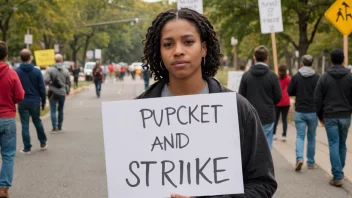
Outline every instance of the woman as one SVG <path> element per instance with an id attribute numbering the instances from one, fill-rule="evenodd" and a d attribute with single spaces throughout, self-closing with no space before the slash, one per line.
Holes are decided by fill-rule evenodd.
<path id="1" fill-rule="evenodd" d="M 166 11 L 158 15 L 149 28 L 145 40 L 144 55 L 142 59 L 149 67 L 154 78 L 157 82 L 152 85 L 142 94 L 137 99 L 187 95 L 198 94 L 208 94 L 226 92 L 230 91 L 222 86 L 218 81 L 213 78 L 219 68 L 221 58 L 219 42 L 216 37 L 216 33 L 207 18 L 195 11 L 184 8 L 178 11 L 174 10 Z M 271 154 L 257 113 L 247 100 L 237 94 L 239 126 L 241 142 L 242 166 L 245 196 L 248 197 L 272 197 L 277 187 L 277 184 L 274 177 L 274 169 Z M 179 198 L 188 198 L 188 196 L 183 196 L 174 194 L 170 197 Z M 230 195 L 226 197 L 237 197 L 240 195 Z M 215 197 L 221 197 L 221 195 Z"/>
<path id="2" fill-rule="evenodd" d="M 278 123 L 280 115 L 281 114 L 282 119 L 283 131 L 281 139 L 282 141 L 286 141 L 287 129 L 287 117 L 290 107 L 290 98 L 287 91 L 291 78 L 287 73 L 287 66 L 285 65 L 281 65 L 278 70 L 279 70 L 279 78 L 282 95 L 281 101 L 276 105 L 276 120 L 274 128 L 274 140 L 276 140 L 277 139 L 276 134 L 276 130 Z"/>
<path id="3" fill-rule="evenodd" d="M 100 97 L 101 87 L 102 83 L 104 79 L 104 77 L 102 69 L 100 64 L 97 60 L 96 64 L 93 69 L 93 78 L 95 85 L 96 90 L 96 94 L 98 98 Z"/>

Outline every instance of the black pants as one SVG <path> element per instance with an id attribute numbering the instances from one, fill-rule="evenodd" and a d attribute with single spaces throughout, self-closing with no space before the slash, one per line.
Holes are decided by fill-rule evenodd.
<path id="1" fill-rule="evenodd" d="M 78 87 L 78 77 L 74 77 L 74 89 L 77 89 Z"/>
<path id="2" fill-rule="evenodd" d="M 284 106 L 280 107 L 275 107 L 276 109 L 276 120 L 274 128 L 274 135 L 276 134 L 276 130 L 278 123 L 280 115 L 281 112 L 282 118 L 283 128 L 283 132 L 282 136 L 285 137 L 286 137 L 287 131 L 287 117 L 289 110 L 290 106 Z"/>

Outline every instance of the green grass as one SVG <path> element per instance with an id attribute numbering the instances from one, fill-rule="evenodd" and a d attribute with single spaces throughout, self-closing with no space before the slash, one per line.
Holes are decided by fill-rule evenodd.
<path id="1" fill-rule="evenodd" d="M 41 115 L 39 116 L 43 116 L 47 114 L 50 110 L 50 108 L 49 107 L 45 107 L 45 109 L 41 111 Z"/>
<path id="2" fill-rule="evenodd" d="M 79 88 L 91 85 L 92 84 L 94 83 L 91 81 L 79 81 L 78 84 L 78 88 Z M 74 89 L 73 86 L 73 82 L 72 85 L 72 89 Z"/>
<path id="3" fill-rule="evenodd" d="M 50 110 L 50 108 L 49 107 L 45 107 L 45 109 L 43 110 L 41 110 L 40 115 L 41 117 L 46 115 Z M 20 120 L 20 116 L 18 111 L 16 111 L 16 119 L 19 120 Z"/>
<path id="4" fill-rule="evenodd" d="M 216 76 L 214 77 L 219 80 L 222 85 L 227 86 L 228 77 L 228 73 L 229 69 L 219 69 Z"/>
<path id="5" fill-rule="evenodd" d="M 79 88 L 91 85 L 92 84 L 94 83 L 91 81 L 79 81 L 78 84 L 78 88 Z M 40 115 L 41 117 L 46 115 L 50 110 L 50 108 L 49 107 L 45 107 L 45 109 L 43 110 L 41 110 Z M 19 112 L 17 110 L 16 112 L 16 119 L 19 120 L 20 120 Z M 73 90 L 73 87 L 72 88 Z"/>

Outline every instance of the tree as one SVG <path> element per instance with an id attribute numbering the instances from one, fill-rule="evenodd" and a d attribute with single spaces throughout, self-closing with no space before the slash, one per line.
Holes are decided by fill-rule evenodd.
<path id="1" fill-rule="evenodd" d="M 2 36 L 2 40 L 6 42 L 7 40 L 8 32 L 10 28 L 11 22 L 11 20 L 17 11 L 24 12 L 26 12 L 25 6 L 24 5 L 28 3 L 29 3 L 30 0 L 2 0 L 0 4 L 0 28 Z"/>
<path id="2" fill-rule="evenodd" d="M 290 47 L 286 48 L 288 41 L 293 47 L 293 48 L 299 51 L 299 56 L 306 54 L 316 35 L 320 30 L 320 25 L 325 11 L 333 2 L 333 0 L 284 0 L 282 4 L 284 27 L 285 32 L 277 34 L 279 46 L 279 53 L 286 54 L 285 58 L 289 58 Z M 225 43 L 222 43 L 227 53 L 231 53 L 230 37 L 235 36 L 239 39 L 239 47 L 246 36 L 253 33 L 262 41 L 261 44 L 268 44 L 270 40 L 270 36 L 261 34 L 258 4 L 258 0 L 249 0 L 244 2 L 239 0 L 225 0 L 219 1 L 213 0 L 205 1 L 206 14 L 214 24 L 217 24 L 217 29 L 221 31 L 220 36 Z M 321 31 L 326 31 L 326 28 L 321 28 Z M 281 50 L 280 46 L 285 48 Z"/>

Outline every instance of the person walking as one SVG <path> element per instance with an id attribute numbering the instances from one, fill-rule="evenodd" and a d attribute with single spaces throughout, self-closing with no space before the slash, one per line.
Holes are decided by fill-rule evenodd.
<path id="1" fill-rule="evenodd" d="M 147 65 L 143 65 L 142 68 L 142 72 L 144 84 L 145 91 L 149 86 L 150 78 L 150 70 L 149 70 Z"/>
<path id="2" fill-rule="evenodd" d="M 179 96 L 199 94 L 212 94 L 232 91 L 222 86 L 214 77 L 221 64 L 220 44 L 216 37 L 216 33 L 207 18 L 199 13 L 189 9 L 183 8 L 179 10 L 169 10 L 159 14 L 153 22 L 147 33 L 145 42 L 144 53 L 142 60 L 150 69 L 155 78 L 156 82 L 135 99 L 142 99 Z M 245 98 L 236 93 L 238 111 L 239 127 L 239 134 L 241 142 L 241 150 L 244 191 L 243 195 L 218 195 L 214 197 L 256 197 L 267 198 L 272 197 L 277 188 L 277 184 L 274 177 L 274 169 L 271 155 L 257 112 L 253 107 Z M 183 196 L 172 193 L 171 197 L 184 198 L 189 198 L 189 196 Z"/>
<path id="3" fill-rule="evenodd" d="M 31 144 L 29 128 L 30 116 L 31 118 L 36 130 L 37 136 L 40 143 L 40 147 L 42 150 L 47 148 L 47 139 L 42 122 L 40 118 L 40 111 L 45 109 L 46 101 L 46 91 L 44 81 L 40 70 L 35 68 L 33 64 L 31 63 L 33 58 L 31 52 L 27 49 L 23 49 L 20 53 L 20 57 L 22 62 L 19 67 L 16 71 L 20 79 L 22 86 L 25 91 L 25 95 L 24 100 L 21 101 L 18 106 L 18 111 L 19 111 L 22 129 L 22 137 L 24 148 L 19 152 L 26 154 L 30 154 L 32 145 Z"/>
<path id="4" fill-rule="evenodd" d="M 16 72 L 10 68 L 6 62 L 8 58 L 8 47 L 6 43 L 0 40 L 0 84 L 1 88 L 0 95 L 0 149 L 2 161 L 0 176 L 0 197 L 4 197 L 7 198 L 9 195 L 9 189 L 12 185 L 14 168 L 14 160 L 16 152 L 16 104 L 24 99 L 24 91 L 22 87 L 21 82 Z"/>
<path id="5" fill-rule="evenodd" d="M 281 99 L 282 95 L 280 85 L 278 78 L 274 72 L 270 71 L 268 64 L 269 60 L 269 52 L 267 48 L 263 46 L 258 46 L 254 52 L 254 56 L 255 64 L 251 67 L 249 71 L 245 72 L 242 77 L 240 84 L 239 93 L 247 99 L 254 107 L 257 111 L 259 115 L 270 149 L 272 149 L 274 127 L 276 118 L 275 111 L 275 105 L 279 103 Z"/>
<path id="6" fill-rule="evenodd" d="M 133 81 L 134 80 L 135 80 L 136 73 L 136 69 L 134 64 L 132 62 L 132 64 L 128 66 L 128 70 L 130 73 Z"/>
<path id="7" fill-rule="evenodd" d="M 283 128 L 283 132 L 281 138 L 282 141 L 286 141 L 287 131 L 287 117 L 290 107 L 290 98 L 288 92 L 287 93 L 288 88 L 291 78 L 287 73 L 287 69 L 288 69 L 286 65 L 281 65 L 278 69 L 280 86 L 282 94 L 282 97 L 280 101 L 276 106 L 275 108 L 276 112 L 276 118 L 273 135 L 274 133 L 274 140 L 276 140 L 277 139 L 276 134 L 277 126 L 279 121 L 280 115 L 281 114 Z"/>
<path id="8" fill-rule="evenodd" d="M 93 69 L 93 79 L 95 86 L 96 90 L 96 94 L 98 98 L 100 97 L 101 93 L 101 89 L 102 83 L 104 79 L 103 72 L 99 62 L 97 60 L 96 64 Z"/>
<path id="9" fill-rule="evenodd" d="M 343 169 L 345 165 L 346 155 L 347 150 L 346 141 L 351 121 L 352 105 L 352 75 L 348 69 L 343 66 L 345 57 L 343 51 L 339 49 L 336 49 L 331 52 L 331 61 L 333 65 L 327 72 L 322 75 L 317 84 L 314 97 L 315 106 L 319 120 L 325 127 L 328 139 L 331 167 L 333 177 L 329 183 L 334 186 L 339 187 L 343 186 L 343 180 L 344 176 Z"/>
<path id="10" fill-rule="evenodd" d="M 62 126 L 64 118 L 64 107 L 66 96 L 69 94 L 71 85 L 70 75 L 67 69 L 63 65 L 63 58 L 61 54 L 55 54 L 55 60 L 56 64 L 48 69 L 44 80 L 47 85 L 49 85 L 49 89 L 48 96 L 50 104 L 50 108 L 52 125 L 52 133 L 57 133 L 62 130 Z M 58 117 L 56 117 L 56 112 L 58 112 Z"/>
<path id="11" fill-rule="evenodd" d="M 297 74 L 293 76 L 289 85 L 288 92 L 290 96 L 294 96 L 296 98 L 295 107 L 294 120 L 297 134 L 296 139 L 296 164 L 295 171 L 300 171 L 303 165 L 304 155 L 304 151 L 305 137 L 307 134 L 307 163 L 308 169 L 315 169 L 315 154 L 316 134 L 316 130 L 318 123 L 314 101 L 314 91 L 320 76 L 316 72 L 312 67 L 314 60 L 313 56 L 307 54 L 301 57 L 301 66 Z"/>
<path id="12" fill-rule="evenodd" d="M 74 89 L 77 89 L 78 87 L 79 76 L 80 70 L 81 72 L 79 65 L 78 67 L 76 63 L 74 63 L 73 70 L 72 69 L 72 74 L 74 78 Z"/>

